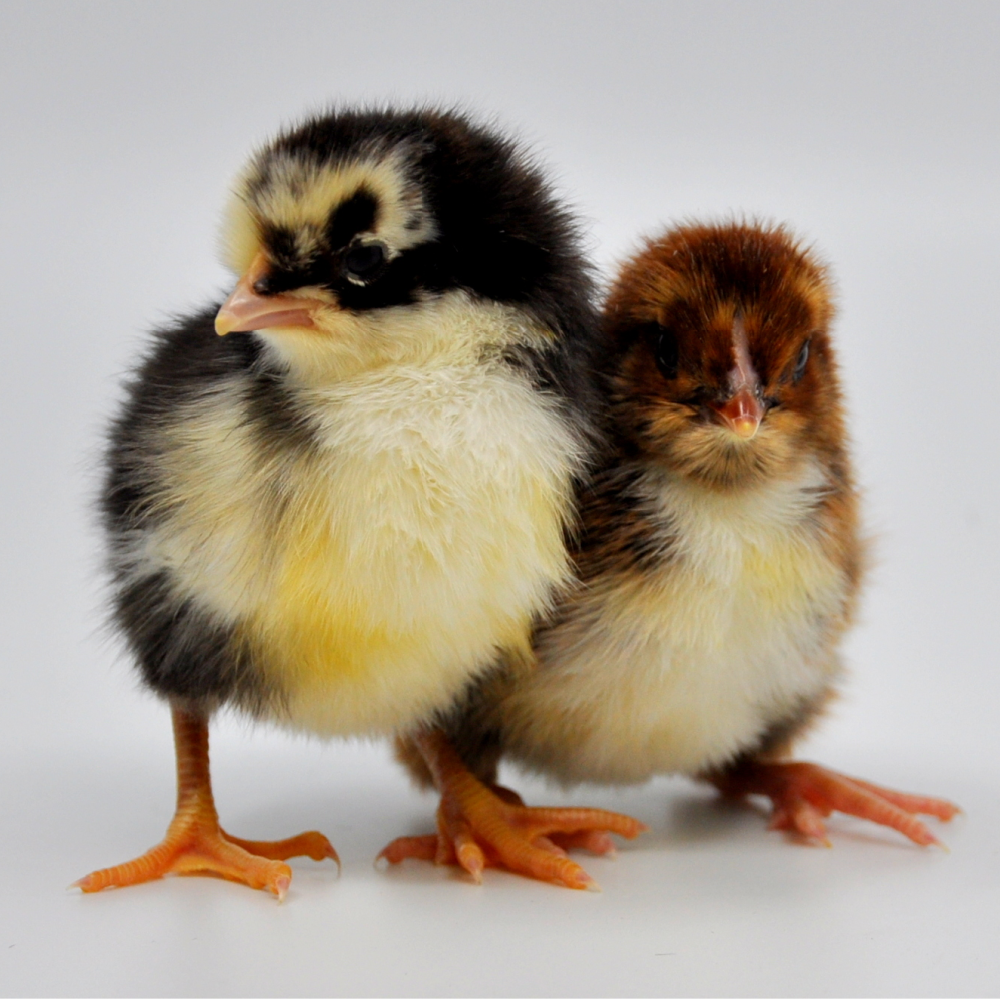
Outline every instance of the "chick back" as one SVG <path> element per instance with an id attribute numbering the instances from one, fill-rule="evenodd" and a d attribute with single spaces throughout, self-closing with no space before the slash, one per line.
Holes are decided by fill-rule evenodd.
<path id="1" fill-rule="evenodd" d="M 251 338 L 219 338 L 213 334 L 217 305 L 180 319 L 173 325 L 157 331 L 152 348 L 126 385 L 126 401 L 110 428 L 105 477 L 100 503 L 108 545 L 112 621 L 125 640 L 147 686 L 164 696 L 218 704 L 229 699 L 259 714 L 274 694 L 238 636 L 234 622 L 225 620 L 178 587 L 169 563 L 151 567 L 142 560 L 150 534 L 176 516 L 178 500 L 170 498 L 168 428 L 177 422 L 178 415 L 235 379 L 245 380 L 258 434 L 281 437 L 283 445 L 293 436 L 304 447 L 308 435 L 297 433 L 292 410 L 276 376 L 262 360 L 260 345 Z"/>

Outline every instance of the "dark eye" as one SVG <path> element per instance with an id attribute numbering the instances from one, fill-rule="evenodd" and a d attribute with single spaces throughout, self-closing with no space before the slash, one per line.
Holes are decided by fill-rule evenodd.
<path id="1" fill-rule="evenodd" d="M 679 356 L 679 349 L 676 336 L 668 329 L 658 326 L 654 350 L 657 367 L 666 379 L 671 380 L 676 378 L 678 374 Z"/>
<path id="2" fill-rule="evenodd" d="M 806 340 L 799 353 L 793 372 L 793 382 L 798 382 L 803 375 L 808 361 L 810 348 L 810 340 Z"/>
<path id="3" fill-rule="evenodd" d="M 381 272 L 386 261 L 386 249 L 383 244 L 376 242 L 353 245 L 348 249 L 343 259 L 342 268 L 344 275 L 349 280 L 356 283 L 367 283 L 375 279 Z"/>

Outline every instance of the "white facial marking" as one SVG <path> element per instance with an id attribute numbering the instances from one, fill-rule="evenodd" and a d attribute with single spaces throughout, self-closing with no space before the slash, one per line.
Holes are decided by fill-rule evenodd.
<path id="1" fill-rule="evenodd" d="M 733 354 L 735 364 L 729 375 L 730 392 L 733 396 L 742 389 L 755 390 L 759 385 L 759 377 L 753 366 L 749 353 L 747 335 L 742 318 L 738 314 L 734 320 L 732 332 Z"/>

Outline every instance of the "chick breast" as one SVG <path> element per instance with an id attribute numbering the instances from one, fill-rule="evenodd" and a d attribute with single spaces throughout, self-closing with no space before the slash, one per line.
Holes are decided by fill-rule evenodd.
<path id="1" fill-rule="evenodd" d="M 854 586 L 826 545 L 816 519 L 825 477 L 818 465 L 809 462 L 794 479 L 759 486 L 754 496 L 721 494 L 665 472 L 649 472 L 634 488 L 652 524 L 658 524 L 664 550 L 656 567 L 646 572 L 609 572 L 596 577 L 564 607 L 556 624 L 540 633 L 537 648 L 540 670 L 520 682 L 502 705 L 510 754 L 564 781 L 638 782 L 658 773 L 697 773 L 730 760 L 778 720 L 790 717 L 822 695 L 840 671 L 832 643 L 844 625 Z"/>
<path id="2" fill-rule="evenodd" d="M 138 433 L 137 448 L 155 485 L 149 506 L 159 512 L 142 529 L 118 535 L 118 570 L 135 581 L 169 578 L 173 605 L 197 609 L 252 666 L 257 683 L 273 693 L 268 708 L 290 724 L 322 734 L 395 731 L 447 704 L 458 688 L 502 647 L 525 646 L 532 618 L 569 574 L 564 535 L 581 445 L 551 397 L 537 391 L 522 372 L 498 358 L 486 365 L 472 347 L 465 353 L 381 367 L 344 382 L 299 386 L 294 397 L 303 430 L 297 447 L 269 448 L 265 418 L 255 411 L 254 372 L 246 369 L 217 380 Z M 426 313 L 426 323 L 478 326 L 480 341 L 499 343 L 524 333 L 515 314 L 456 293 Z"/>

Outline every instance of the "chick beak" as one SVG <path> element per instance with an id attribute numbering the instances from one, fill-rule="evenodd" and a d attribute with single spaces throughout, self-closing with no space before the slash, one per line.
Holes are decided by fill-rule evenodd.
<path id="1" fill-rule="evenodd" d="M 729 397 L 723 403 L 713 404 L 712 408 L 724 425 L 741 439 L 748 441 L 755 436 L 765 412 L 761 399 L 760 379 L 754 368 L 750 355 L 746 328 L 742 317 L 738 312 L 733 318 L 732 339 L 734 366 L 729 375 Z"/>
<path id="2" fill-rule="evenodd" d="M 726 427 L 743 440 L 751 440 L 756 434 L 764 414 L 764 406 L 751 386 L 743 386 L 722 404 L 713 405 L 713 409 Z"/>
<path id="3" fill-rule="evenodd" d="M 235 288 L 220 309 L 215 320 L 215 330 L 221 337 L 231 332 L 243 332 L 264 329 L 296 327 L 295 328 L 315 329 L 312 313 L 316 308 L 329 307 L 329 303 L 316 299 L 301 298 L 290 295 L 261 295 L 255 289 L 255 284 L 268 274 L 269 264 L 263 253 L 258 253 L 247 271 L 240 279 Z"/>

